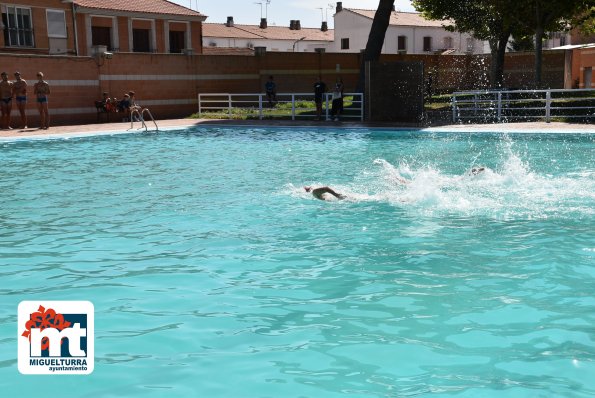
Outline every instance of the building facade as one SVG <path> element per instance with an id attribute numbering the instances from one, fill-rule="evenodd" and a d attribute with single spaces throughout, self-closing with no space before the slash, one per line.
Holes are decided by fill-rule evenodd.
<path id="1" fill-rule="evenodd" d="M 164 0 L 149 0 L 124 2 L 116 0 L 17 0 L 11 3 L 0 3 L 3 33 L 0 37 L 1 52 L 16 53 L 60 55 L 93 55 L 97 48 L 113 52 L 140 52 L 163 53 L 202 52 L 201 24 L 207 17 L 195 11 Z"/>
<path id="2" fill-rule="evenodd" d="M 444 27 L 447 21 L 434 21 L 423 18 L 421 14 L 412 12 L 403 12 L 393 11 L 391 15 L 389 25 L 386 32 L 382 54 L 426 54 L 435 53 L 458 54 L 476 54 L 485 52 L 485 43 L 475 39 L 467 33 L 449 32 Z M 338 1 L 334 17 L 335 37 L 333 45 L 328 51 L 357 53 L 365 49 L 368 37 L 376 10 L 370 10 L 343 8 L 342 3 Z"/>

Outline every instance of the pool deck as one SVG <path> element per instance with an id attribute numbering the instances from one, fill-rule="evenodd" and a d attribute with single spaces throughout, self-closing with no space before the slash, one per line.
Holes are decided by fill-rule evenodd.
<path id="1" fill-rule="evenodd" d="M 517 123 L 485 124 L 456 124 L 421 128 L 417 127 L 397 126 L 391 123 L 339 122 L 333 122 L 276 120 L 265 120 L 261 121 L 197 119 L 173 119 L 171 120 L 157 120 L 159 128 L 163 130 L 201 126 L 222 126 L 292 127 L 301 126 L 319 128 L 323 127 L 338 128 L 376 128 L 402 130 L 416 130 L 432 132 L 448 131 L 475 132 L 575 132 L 591 133 L 595 132 L 595 126 L 590 124 L 552 123 L 537 122 Z M 4 130 L 0 130 L 0 139 L 7 139 L 12 140 L 22 138 L 46 138 L 69 137 L 90 135 L 111 134 L 118 132 L 141 132 L 140 123 L 135 123 L 134 129 L 130 130 L 130 123 L 101 123 L 82 125 L 56 126 L 46 130 L 35 128 Z M 153 125 L 149 124 L 149 128 Z"/>

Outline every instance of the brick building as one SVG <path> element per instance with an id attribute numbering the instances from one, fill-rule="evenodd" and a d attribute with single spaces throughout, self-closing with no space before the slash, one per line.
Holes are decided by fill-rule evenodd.
<path id="1" fill-rule="evenodd" d="M 201 23 L 207 18 L 198 12 L 165 0 L 17 0 L 10 3 L 1 3 L 3 35 L 0 35 L 0 47 L 4 53 L 14 53 L 68 55 L 92 55 L 94 50 L 98 48 L 114 52 L 176 53 L 187 52 L 202 53 Z"/>

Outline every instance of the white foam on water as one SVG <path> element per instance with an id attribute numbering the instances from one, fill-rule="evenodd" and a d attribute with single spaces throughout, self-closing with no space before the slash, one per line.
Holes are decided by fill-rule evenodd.
<path id="1" fill-rule="evenodd" d="M 316 186 L 328 185 L 348 198 L 344 202 L 385 202 L 408 211 L 426 215 L 454 214 L 463 216 L 482 215 L 502 219 L 521 217 L 534 219 L 595 214 L 595 171 L 584 171 L 557 175 L 536 173 L 522 157 L 513 151 L 511 141 L 504 140 L 500 150 L 501 154 L 499 162 L 491 168 L 484 165 L 475 164 L 478 156 L 470 158 L 470 165 L 486 167 L 484 171 L 476 175 L 472 174 L 470 169 L 462 170 L 460 174 L 448 174 L 431 165 L 414 168 L 404 161 L 395 166 L 384 159 L 375 159 L 372 165 L 365 165 L 353 182 L 347 185 L 334 185 L 332 181 L 310 184 Z M 313 198 L 301 188 L 291 186 L 292 195 Z"/>

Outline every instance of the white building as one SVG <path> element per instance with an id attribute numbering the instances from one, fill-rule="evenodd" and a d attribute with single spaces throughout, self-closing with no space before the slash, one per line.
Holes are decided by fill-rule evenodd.
<path id="1" fill-rule="evenodd" d="M 392 11 L 389 24 L 385 37 L 382 53 L 387 54 L 401 53 L 406 54 L 445 53 L 450 54 L 483 53 L 485 48 L 484 42 L 476 40 L 467 33 L 451 32 L 444 29 L 445 21 L 436 21 L 424 19 L 420 13 Z M 335 38 L 333 45 L 327 50 L 333 52 L 346 52 L 357 53 L 365 49 L 376 10 L 355 9 L 342 7 L 342 2 L 337 2 L 337 8 L 334 16 Z"/>
<path id="2" fill-rule="evenodd" d="M 292 20 L 288 26 L 267 26 L 267 22 L 264 18 L 259 25 L 245 25 L 235 24 L 232 17 L 228 17 L 227 22 L 223 24 L 207 23 L 203 24 L 203 53 L 208 54 L 220 53 L 224 49 L 252 49 L 256 47 L 265 47 L 266 51 L 283 52 L 313 52 L 315 48 L 328 48 L 333 41 L 333 30 L 328 30 L 325 23 L 319 29 L 313 28 L 302 28 L 299 20 Z"/>

